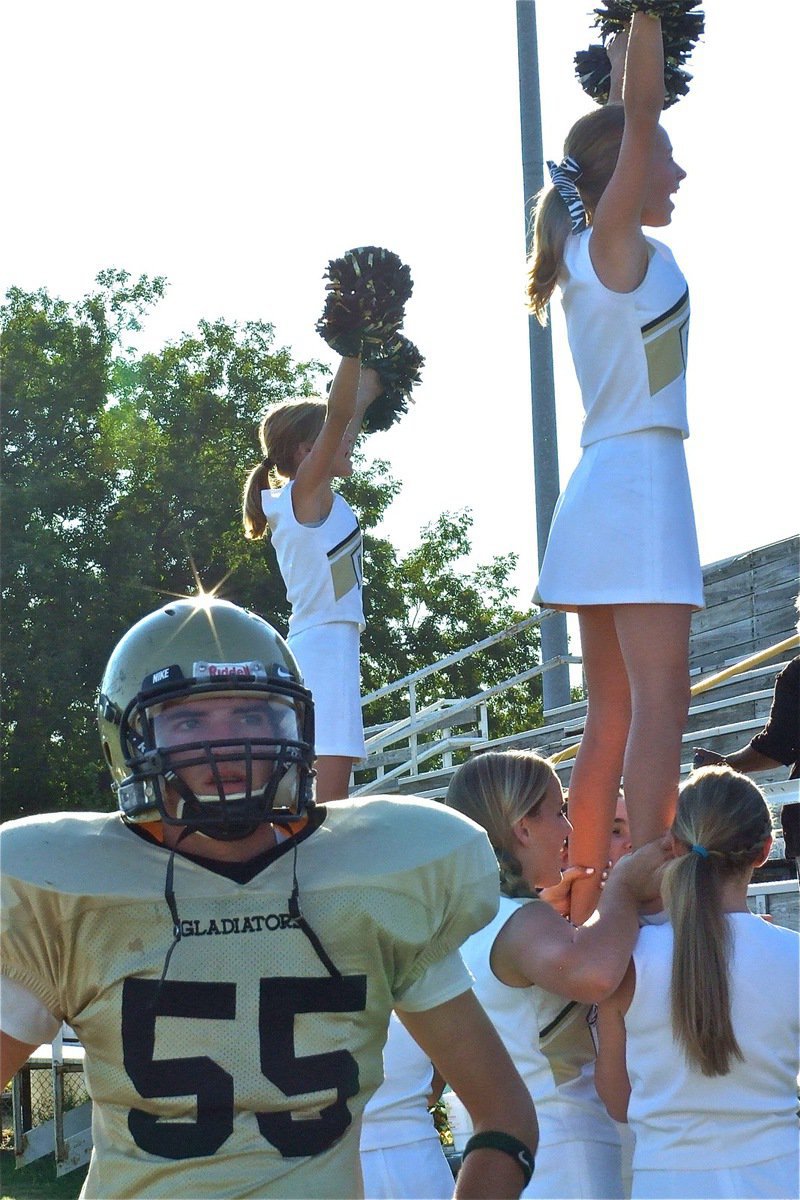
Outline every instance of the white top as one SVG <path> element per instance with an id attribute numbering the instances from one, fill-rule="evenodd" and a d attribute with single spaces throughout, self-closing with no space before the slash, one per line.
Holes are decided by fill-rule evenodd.
<path id="1" fill-rule="evenodd" d="M 263 490 L 261 496 L 262 508 L 270 527 L 272 538 L 291 609 L 288 631 L 291 636 L 311 627 L 333 622 L 354 622 L 362 631 L 365 627 L 362 598 L 362 535 L 355 513 L 341 495 L 334 492 L 333 506 L 326 519 L 318 525 L 301 524 L 295 517 L 292 501 L 292 481 L 280 489 Z"/>
<path id="2" fill-rule="evenodd" d="M 432 1084 L 433 1067 L 431 1062 L 407 1031 L 393 1012 L 389 1024 L 387 1040 L 383 1049 L 384 1080 L 366 1105 L 363 1116 L 360 1147 L 362 1151 L 409 1144 L 426 1139 L 439 1140 L 427 1103 Z"/>
<path id="3" fill-rule="evenodd" d="M 689 319 L 689 296 L 686 282 L 667 246 L 648 236 L 650 259 L 644 280 L 633 292 L 619 293 L 607 289 L 597 277 L 588 251 L 592 230 L 567 238 L 560 284 L 570 346 L 581 392 L 585 415 L 581 443 L 584 447 L 605 438 L 655 427 L 675 428 L 688 437 L 685 376 Z"/>
<path id="4" fill-rule="evenodd" d="M 567 1141 L 590 1140 L 619 1144 L 619 1136 L 599 1101 L 593 1084 L 594 1045 L 588 1019 L 590 1006 L 570 1002 L 539 987 L 510 987 L 497 979 L 490 968 L 490 953 L 495 940 L 505 924 L 524 903 L 533 902 L 501 896 L 498 914 L 487 926 L 470 936 L 461 949 L 462 958 L 475 978 L 474 991 L 493 1023 L 534 1100 L 539 1126 L 539 1146 L 562 1144 Z"/>
<path id="5" fill-rule="evenodd" d="M 728 1075 L 708 1077 L 689 1065 L 671 1035 L 670 990 L 673 932 L 670 924 L 642 927 L 634 953 L 636 980 L 634 997 L 626 1016 L 628 1070 L 631 1086 L 628 1121 L 635 1135 L 634 1169 L 690 1170 L 738 1167 L 797 1152 L 797 1095 L 800 976 L 800 936 L 793 931 L 769 924 L 749 913 L 728 913 L 733 939 L 731 963 L 731 1008 L 733 1028 L 745 1061 L 735 1060 Z"/>

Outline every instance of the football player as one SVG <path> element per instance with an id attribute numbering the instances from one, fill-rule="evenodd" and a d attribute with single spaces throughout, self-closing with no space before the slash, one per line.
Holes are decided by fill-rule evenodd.
<path id="1" fill-rule="evenodd" d="M 106 1197 L 351 1197 L 360 1195 L 359 1130 L 362 1109 L 382 1077 L 381 1052 L 393 1007 L 467 1105 L 476 1130 L 459 1176 L 458 1195 L 517 1196 L 530 1175 L 537 1131 L 529 1095 L 476 999 L 457 950 L 462 941 L 492 918 L 498 903 L 497 863 L 482 829 L 433 801 L 383 797 L 339 802 L 328 810 L 313 803 L 313 705 L 286 644 L 266 621 L 227 602 L 206 599 L 173 602 L 135 624 L 114 650 L 100 687 L 99 720 L 103 751 L 113 778 L 119 812 L 38 816 L 8 823 L 1 831 L 3 867 L 2 1025 L 3 1079 L 9 1078 L 67 1020 L 84 1045 L 86 1083 L 93 1102 L 93 1153 L 83 1195 Z"/>

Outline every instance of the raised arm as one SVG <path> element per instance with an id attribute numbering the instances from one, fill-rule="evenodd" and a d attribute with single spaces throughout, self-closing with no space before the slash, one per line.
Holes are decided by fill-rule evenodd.
<path id="1" fill-rule="evenodd" d="M 296 469 L 292 497 L 297 520 L 308 522 L 324 518 L 330 510 L 332 500 L 331 481 L 335 471 L 335 463 L 349 425 L 356 415 L 360 375 L 360 357 L 346 357 L 341 359 L 329 392 L 326 417 L 323 427 L 313 444 L 301 447 L 302 457 Z"/>
<path id="2" fill-rule="evenodd" d="M 595 271 L 603 284 L 611 290 L 621 292 L 633 290 L 642 280 L 647 268 L 647 245 L 641 226 L 651 173 L 651 163 L 656 142 L 664 99 L 664 68 L 663 43 L 660 19 L 638 11 L 631 22 L 626 53 L 622 96 L 625 114 L 625 124 L 620 151 L 615 170 L 598 203 L 593 216 L 590 252 Z"/>
<path id="3" fill-rule="evenodd" d="M 362 365 L 356 396 L 355 412 L 347 427 L 347 432 L 353 443 L 357 440 L 366 412 L 372 403 L 382 391 L 382 385 L 377 371 L 372 367 Z"/>
<path id="4" fill-rule="evenodd" d="M 611 39 L 606 48 L 611 67 L 609 86 L 608 104 L 623 103 L 623 91 L 625 64 L 628 40 L 628 31 L 627 29 Z"/>
<path id="5" fill-rule="evenodd" d="M 578 929 L 560 917 L 550 905 L 542 903 L 525 905 L 508 921 L 496 939 L 492 951 L 491 965 L 499 979 L 510 986 L 537 985 L 566 998 L 588 1003 L 600 1002 L 615 991 L 624 975 L 637 937 L 639 904 L 657 896 L 659 869 L 669 855 L 668 839 L 659 839 L 622 858 L 610 874 L 602 894 L 596 920 Z"/>

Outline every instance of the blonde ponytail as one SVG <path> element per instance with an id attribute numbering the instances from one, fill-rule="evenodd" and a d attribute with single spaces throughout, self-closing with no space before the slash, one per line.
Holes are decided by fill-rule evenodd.
<path id="1" fill-rule="evenodd" d="M 296 452 L 303 442 L 314 443 L 324 424 L 327 408 L 325 401 L 317 399 L 300 399 L 287 401 L 272 408 L 263 417 L 259 429 L 259 438 L 264 456 L 262 462 L 249 473 L 243 492 L 242 515 L 245 538 L 252 539 L 264 537 L 269 530 L 261 502 L 261 492 L 271 487 L 273 473 L 284 480 L 293 478 L 296 467 Z"/>
<path id="2" fill-rule="evenodd" d="M 564 144 L 564 156 L 573 159 L 580 169 L 577 187 L 590 225 L 598 202 L 615 170 L 624 131 L 624 107 L 619 104 L 611 104 L 594 110 L 578 120 L 570 130 Z M 537 195 L 533 227 L 533 242 L 529 259 L 527 288 L 529 308 L 543 326 L 547 323 L 547 305 L 554 291 L 563 267 L 565 246 L 572 229 L 570 211 L 554 186 L 548 186 Z"/>
<path id="3" fill-rule="evenodd" d="M 528 306 L 543 327 L 547 324 L 547 306 L 555 289 L 563 264 L 565 243 L 572 230 L 570 214 L 564 202 L 554 187 L 550 186 L 538 193 L 534 213 L 532 253 L 528 261 L 528 282 L 527 286 Z"/>
<path id="4" fill-rule="evenodd" d="M 242 515 L 244 535 L 248 540 L 256 540 L 266 536 L 268 526 L 261 501 L 261 493 L 270 487 L 270 476 L 273 466 L 272 461 L 266 457 L 260 464 L 251 470 L 246 481 L 243 494 Z"/>
<path id="5" fill-rule="evenodd" d="M 711 766 L 693 773 L 682 787 L 671 834 L 688 849 L 664 869 L 663 892 L 674 933 L 671 991 L 671 1016 L 674 1035 L 689 1061 L 707 1076 L 723 1076 L 730 1071 L 733 1059 L 743 1059 L 731 1021 L 730 986 L 731 929 L 722 906 L 722 886 L 727 879 L 752 869 L 762 856 L 771 833 L 771 817 L 761 790 L 749 779 L 724 766 Z"/>

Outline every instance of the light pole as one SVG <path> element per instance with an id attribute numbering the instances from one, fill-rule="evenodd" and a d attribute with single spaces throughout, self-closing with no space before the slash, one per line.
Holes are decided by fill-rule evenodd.
<path id="1" fill-rule="evenodd" d="M 543 328 L 532 314 L 528 320 L 530 360 L 535 495 L 538 560 L 540 565 L 543 558 L 553 512 L 559 493 L 559 475 L 551 330 L 549 326 Z M 543 186 L 543 157 L 535 0 L 517 0 L 516 4 L 525 223 L 526 239 L 530 228 L 534 198 Z M 544 621 L 541 627 L 542 662 L 568 653 L 566 615 L 558 614 Z M 543 699 L 545 711 L 565 705 L 570 701 L 569 667 L 565 664 L 543 673 Z"/>

